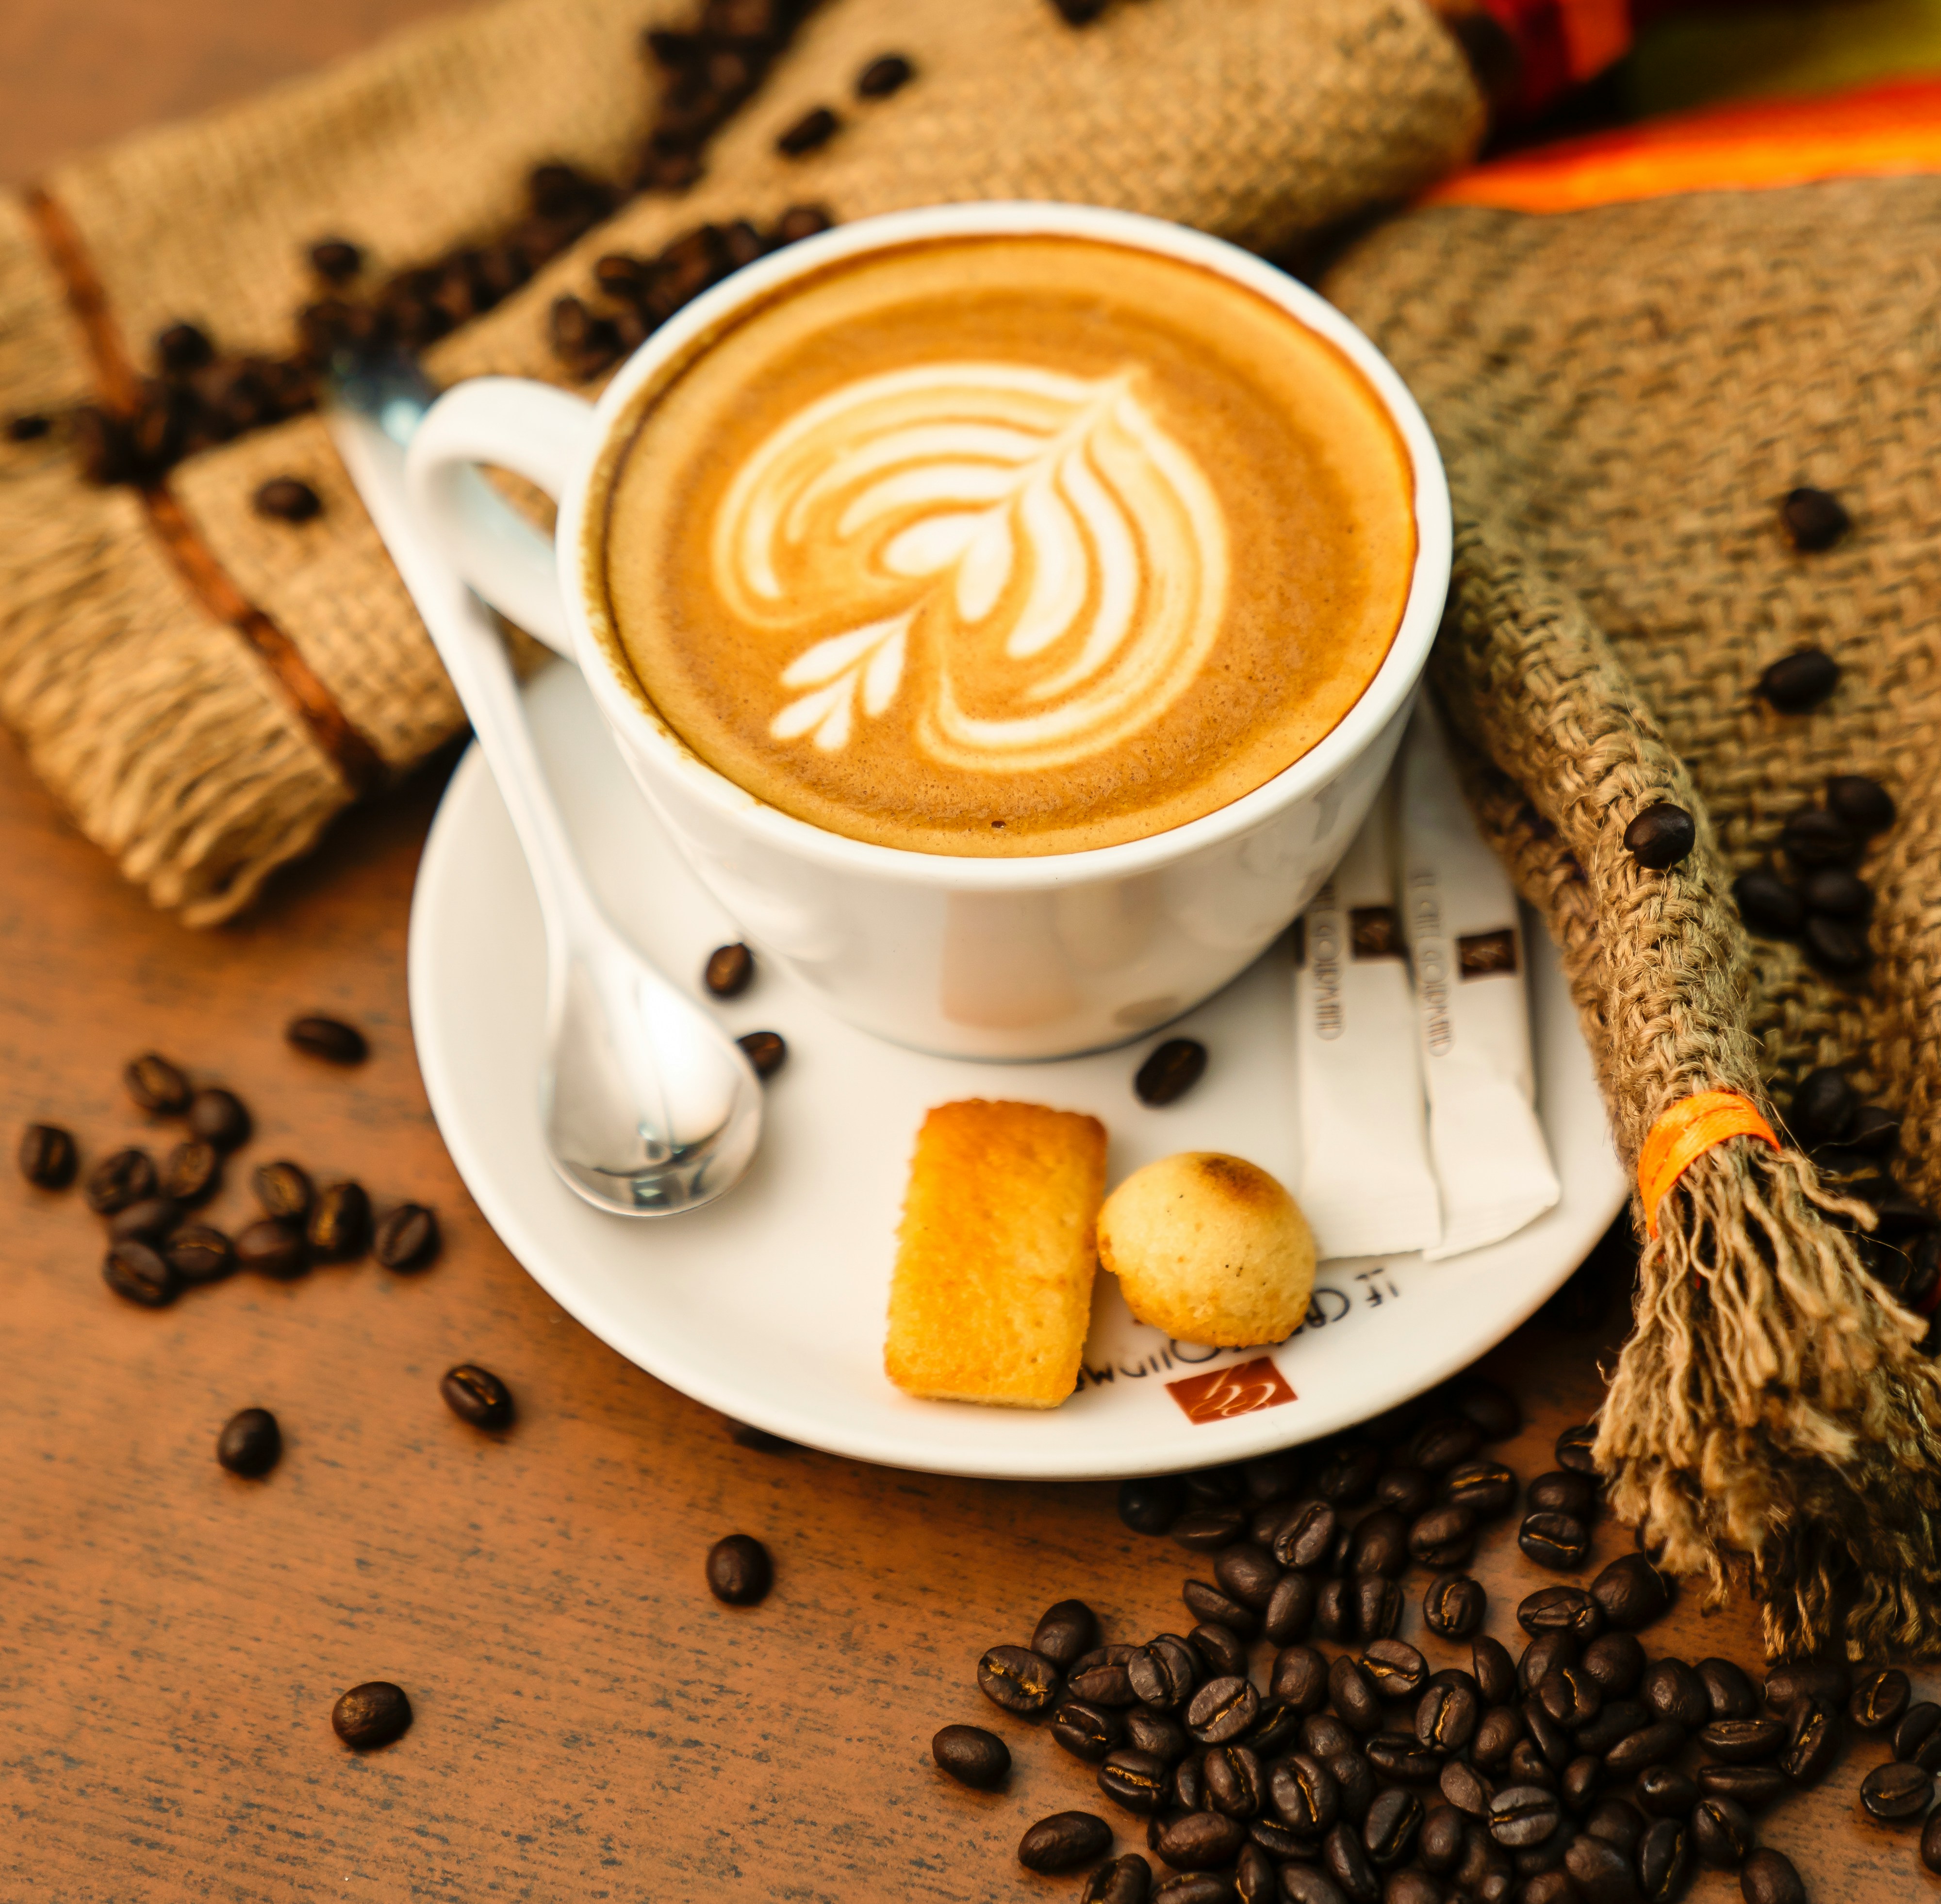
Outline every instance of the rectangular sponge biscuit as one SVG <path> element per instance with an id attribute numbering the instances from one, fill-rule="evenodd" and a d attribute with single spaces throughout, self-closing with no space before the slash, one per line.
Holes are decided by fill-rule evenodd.
<path id="1" fill-rule="evenodd" d="M 1096 1118 L 1028 1104 L 973 1100 L 945 1104 L 929 1111 L 916 1140 L 891 1287 L 885 1367 L 894 1384 L 915 1396 L 1027 1407 L 1053 1408 L 1074 1392 L 1087 1323 L 1096 1260 L 1095 1226 L 1104 1190 L 1107 1131 Z"/>

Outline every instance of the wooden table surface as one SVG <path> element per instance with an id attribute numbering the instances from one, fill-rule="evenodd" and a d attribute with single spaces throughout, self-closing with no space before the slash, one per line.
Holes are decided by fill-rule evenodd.
<path id="1" fill-rule="evenodd" d="M 101 1229 L 78 1198 L 0 1183 L 0 1896 L 62 1904 L 97 1899 L 1018 1899 L 1078 1888 L 1022 1873 L 1013 1852 L 1028 1823 L 1070 1806 L 1108 1815 L 1130 1849 L 1143 1829 L 1098 1797 L 1087 1769 L 981 1698 L 974 1667 L 987 1645 L 1024 1639 L 1051 1600 L 1082 1596 L 1118 1639 L 1181 1627 L 1187 1555 L 1121 1527 L 1111 1487 L 959 1482 L 734 1444 L 718 1418 L 626 1364 L 559 1311 L 497 1243 L 463 1191 L 426 1108 L 405 1008 L 405 950 L 411 883 L 445 770 L 345 822 L 242 924 L 198 935 L 151 912 L 60 816 L 10 744 L 0 742 L 0 1129 L 44 1116 L 74 1127 L 87 1154 L 164 1140 L 124 1097 L 118 1073 L 129 1055 L 158 1048 L 247 1098 L 258 1128 L 211 1214 L 240 1220 L 247 1165 L 280 1156 L 437 1207 L 447 1243 L 435 1268 L 408 1278 L 362 1263 L 282 1284 L 243 1276 L 151 1313 L 117 1300 L 100 1281 Z M 270 8 L 232 0 L 8 0 L 0 51 L 53 48 L 39 65 L 0 56 L 0 173 L 18 176 L 88 137 L 203 103 L 360 41 L 414 8 L 332 0 Z M 1874 1904 L 1931 1894 L 1911 1839 L 1858 1820 L 1854 1787 L 1879 1746 L 1851 1746 L 1827 1784 L 1772 1814 L 1762 1829 L 1800 1864 L 1814 1899 Z M 1539 1321 L 1487 1358 L 1531 1417 L 1506 1456 L 1526 1478 L 1548 1466 L 1553 1437 L 1594 1409 L 1612 1330 Z M 340 1690 L 381 1676 L 408 1688 L 417 1718 L 398 1745 L 362 1757 L 341 1748 L 329 1724 Z M 992 1725 L 1016 1755 L 1008 1789 L 980 1796 L 943 1780 L 928 1761 L 930 1734 L 953 1719 Z M 702 1587 L 707 1546 L 735 1529 L 760 1535 L 776 1557 L 775 1590 L 757 1609 L 722 1609 Z M 462 1358 L 499 1370 L 518 1396 L 516 1427 L 485 1437 L 445 1411 L 437 1378 Z M 1689 1596 L 1650 1637 L 1653 1648 L 1757 1661 L 1754 1623 L 1743 1605 L 1707 1618 Z M 280 1026 L 306 1008 L 339 1012 L 368 1030 L 374 1055 L 361 1070 L 335 1073 L 288 1051 Z M 222 1421 L 249 1404 L 279 1415 L 287 1452 L 267 1481 L 238 1480 L 212 1459 Z M 1541 1583 L 1500 1525 L 1476 1568 L 1493 1593 L 1492 1631 L 1512 1639 L 1515 1601 Z M 1693 1896 L 1737 1896 L 1729 1878 L 1707 1873 Z M 1629 1544 L 1603 1526 L 1600 1560 Z M 1405 1632 L 1420 1638 L 1417 1575 Z"/>

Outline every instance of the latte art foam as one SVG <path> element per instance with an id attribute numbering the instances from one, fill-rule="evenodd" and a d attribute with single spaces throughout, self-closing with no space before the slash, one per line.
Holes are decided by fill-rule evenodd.
<path id="1" fill-rule="evenodd" d="M 779 671 L 780 687 L 794 693 L 770 721 L 771 735 L 838 752 L 851 744 L 858 718 L 882 717 L 901 696 L 910 703 L 916 745 L 941 766 L 1002 773 L 1066 766 L 1109 748 L 1159 720 L 1185 690 L 1216 644 L 1226 605 L 1228 540 L 1219 501 L 1195 461 L 1139 403 L 1136 366 L 1094 381 L 1025 365 L 954 360 L 864 378 L 813 403 L 764 442 L 729 485 L 712 537 L 714 581 L 723 602 L 750 626 L 787 635 L 836 622 L 849 625 L 812 642 Z"/>
<path id="2" fill-rule="evenodd" d="M 1057 237 L 942 238 L 834 262 L 732 315 L 640 391 L 607 443 L 585 513 L 592 624 L 650 709 L 700 758 L 757 798 L 817 826 L 873 843 L 940 853 L 1011 856 L 1070 852 L 1145 837 L 1212 812 L 1264 784 L 1334 727 L 1381 665 L 1401 621 L 1414 566 L 1414 472 L 1388 412 L 1353 363 L 1276 304 L 1203 268 L 1104 241 Z"/>

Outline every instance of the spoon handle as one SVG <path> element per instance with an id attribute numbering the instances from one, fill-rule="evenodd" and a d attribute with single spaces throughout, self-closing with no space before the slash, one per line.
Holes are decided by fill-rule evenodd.
<path id="1" fill-rule="evenodd" d="M 585 881 L 534 747 L 505 641 L 494 617 L 433 547 L 413 518 L 405 485 L 403 452 L 370 419 L 335 407 L 327 413 L 329 429 L 351 478 L 435 644 L 488 766 L 519 841 L 537 892 L 555 966 L 579 925 L 604 926 L 604 918 Z"/>

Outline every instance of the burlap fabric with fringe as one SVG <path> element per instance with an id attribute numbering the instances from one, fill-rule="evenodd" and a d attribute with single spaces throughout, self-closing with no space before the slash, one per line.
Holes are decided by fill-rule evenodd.
<path id="1" fill-rule="evenodd" d="M 703 220 L 770 219 L 790 204 L 820 201 L 841 221 L 922 202 L 1008 196 L 1090 200 L 1157 213 L 1271 252 L 1374 203 L 1401 200 L 1465 158 L 1481 135 L 1484 109 L 1456 45 L 1418 0 L 1139 0 L 1074 32 L 1045 0 L 824 0 L 763 87 L 711 148 L 702 185 L 682 197 L 637 198 L 491 314 L 445 340 L 430 359 L 442 378 L 491 369 L 561 376 L 542 339 L 552 299 L 586 289 L 592 259 L 615 248 L 649 252 Z M 194 457 L 150 491 L 87 487 L 60 436 L 0 445 L 0 712 L 75 819 L 156 901 L 200 924 L 229 916 L 357 793 L 409 768 L 460 724 L 433 654 L 315 416 L 303 416 Z M 606 178 L 626 173 L 646 126 L 648 93 L 635 49 L 644 24 L 688 25 L 693 8 L 651 0 L 514 0 L 399 38 L 374 55 L 232 112 L 139 139 L 53 175 L 41 200 L 0 199 L 0 415 L 63 410 L 99 395 L 104 354 L 126 360 L 172 320 L 202 321 L 228 350 L 287 352 L 294 310 L 310 295 L 301 248 L 327 232 L 353 236 L 385 270 L 412 265 L 506 224 L 535 161 L 562 158 Z M 825 150 L 793 162 L 776 155 L 776 135 L 818 103 L 848 103 L 860 68 L 890 49 L 913 60 L 918 78 L 851 120 Z M 325 502 L 321 519 L 295 528 L 252 514 L 252 491 L 283 473 L 307 479 Z"/>
<path id="2" fill-rule="evenodd" d="M 1904 1178 L 1932 1207 L 1941 1202 L 1941 587 L 1935 447 L 1941 436 L 1941 179 L 1832 179 L 1778 191 L 1704 193 L 1548 215 L 1452 204 L 1420 208 L 1374 234 L 1337 266 L 1325 288 L 1372 332 L 1422 399 L 1447 456 L 1457 523 L 1453 593 L 1432 680 L 1472 751 L 1472 790 L 1487 824 L 1562 947 L 1628 1167 L 1655 1119 L 1692 1091 L 1744 1091 L 1775 1119 L 1808 1068 L 1845 1064 L 1863 1090 L 1906 1114 Z M 1828 1214 L 1852 1214 L 1799 1152 L 1741 1138 L 1707 1153 L 1665 1201 L 1641 1262 L 1634 1325 L 1612 1378 L 1596 1447 L 1616 1506 L 1679 1572 L 1750 1577 L 1776 1652 L 1842 1639 L 1851 1654 L 1941 1651 L 1941 1383 L 1917 1347 L 1925 1324 L 1888 1301 Z M 1792 944 L 1747 938 L 1729 883 L 1770 853 L 1785 815 L 1816 800 L 1834 773 L 1874 775 L 1895 794 L 1902 816 L 1863 868 L 1878 895 L 1874 974 L 1859 986 L 1821 978 Z M 1810 714 L 1776 713 L 1752 691 L 1767 663 L 1803 646 L 1823 648 L 1845 670 L 1832 699 Z M 1622 846 L 1627 822 L 1659 800 L 1697 817 L 1698 848 L 1670 872 L 1646 871 Z M 1836 492 L 1856 525 L 1831 551 L 1798 553 L 1781 532 L 1777 503 L 1802 483 Z"/>

